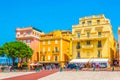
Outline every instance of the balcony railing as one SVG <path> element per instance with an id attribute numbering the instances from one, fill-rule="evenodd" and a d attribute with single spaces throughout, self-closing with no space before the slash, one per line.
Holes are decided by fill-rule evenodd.
<path id="1" fill-rule="evenodd" d="M 40 52 L 40 54 L 46 54 L 48 52 Z"/>
<path id="2" fill-rule="evenodd" d="M 77 56 L 76 56 L 76 59 L 80 59 L 80 55 L 79 57 Z"/>
<path id="3" fill-rule="evenodd" d="M 85 49 L 89 49 L 93 48 L 93 45 L 82 45 L 82 48 Z"/>
<path id="4" fill-rule="evenodd" d="M 89 38 L 86 34 L 86 36 L 74 37 L 73 36 L 73 40 L 88 40 L 99 39 L 97 40 L 101 39 L 105 39 L 109 36 L 107 35 L 89 35 Z"/>
<path id="5" fill-rule="evenodd" d="M 53 51 L 51 52 L 55 54 L 59 52 L 60 51 Z"/>
<path id="6" fill-rule="evenodd" d="M 76 49 L 80 49 L 80 45 L 78 45 L 77 44 Z"/>
<path id="7" fill-rule="evenodd" d="M 102 48 L 102 45 L 97 45 L 98 48 Z"/>
<path id="8" fill-rule="evenodd" d="M 16 35 L 16 38 L 22 38 L 33 37 L 38 38 L 40 37 L 30 34 L 31 35 L 25 34 L 27 35 Z"/>
<path id="9" fill-rule="evenodd" d="M 75 27 L 76 28 L 77 27 L 81 27 L 80 28 L 84 26 L 86 27 L 90 27 L 94 25 L 104 25 L 105 24 L 110 22 L 105 21 L 101 21 L 99 22 L 92 22 L 89 26 L 88 23 L 80 24 L 78 25 L 80 26 L 76 25 L 73 25 L 73 29 Z M 101 27 L 102 26 L 100 26 L 100 27 Z"/>

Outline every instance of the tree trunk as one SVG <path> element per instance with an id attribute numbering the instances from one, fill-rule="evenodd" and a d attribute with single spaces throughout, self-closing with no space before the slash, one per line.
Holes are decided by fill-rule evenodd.
<path id="1" fill-rule="evenodd" d="M 13 69 L 14 70 L 15 58 L 12 58 L 12 65 L 11 69 Z"/>
<path id="2" fill-rule="evenodd" d="M 15 58 L 12 58 L 12 61 L 13 65 L 12 63 L 13 67 L 15 63 Z"/>
<path id="3" fill-rule="evenodd" d="M 23 63 L 23 58 L 21 58 L 21 63 Z"/>
<path id="4" fill-rule="evenodd" d="M 26 56 L 26 62 L 28 62 L 28 58 Z"/>

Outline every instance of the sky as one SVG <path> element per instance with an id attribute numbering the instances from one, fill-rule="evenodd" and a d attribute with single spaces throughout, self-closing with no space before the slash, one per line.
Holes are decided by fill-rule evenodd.
<path id="1" fill-rule="evenodd" d="M 114 35 L 116 40 L 118 40 L 118 26 L 120 26 L 120 1 L 118 0 L 0 0 L 0 35 L 1 33 L 0 40 L 0 46 L 7 42 L 13 41 L 17 40 L 15 38 L 15 29 L 18 28 L 24 28 L 22 27 L 32 26 L 41 30 L 46 33 L 56 30 L 71 30 L 72 32 L 72 25 L 80 23 L 79 22 L 79 18 L 86 16 L 96 15 L 103 14 L 107 17 L 106 18 L 110 19 L 113 30 Z"/>

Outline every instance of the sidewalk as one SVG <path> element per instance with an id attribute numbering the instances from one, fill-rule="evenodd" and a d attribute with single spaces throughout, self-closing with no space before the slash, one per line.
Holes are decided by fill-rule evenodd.
<path id="1" fill-rule="evenodd" d="M 35 72 L 30 74 L 26 74 L 25 76 L 25 74 L 18 76 L 13 77 L 15 76 L 10 76 L 12 77 L 10 78 L 5 78 L 1 80 L 37 80 L 41 78 L 49 75 L 55 73 L 59 71 L 58 69 L 53 69 L 55 70 L 44 70 L 39 72 Z M 17 73 L 15 75 L 18 73 L 20 72 L 15 72 Z M 10 73 L 9 75 L 11 75 Z"/>
<path id="2" fill-rule="evenodd" d="M 112 71 L 112 67 L 110 68 L 94 68 L 96 69 L 92 68 L 84 68 L 77 71 Z M 76 69 L 63 69 L 63 71 L 76 71 Z M 120 71 L 120 68 L 116 67 L 114 67 L 114 71 Z"/>
<path id="3" fill-rule="evenodd" d="M 0 80 L 3 79 L 13 77 L 24 75 L 35 73 L 36 72 L 0 72 Z"/>
<path id="4" fill-rule="evenodd" d="M 62 72 L 58 72 L 54 74 L 52 74 L 48 76 L 38 79 L 41 80 L 120 80 L 120 75 L 119 77 L 120 72 L 116 71 L 112 72 L 113 71 L 77 71 L 79 72 L 75 71 L 64 71 Z"/>

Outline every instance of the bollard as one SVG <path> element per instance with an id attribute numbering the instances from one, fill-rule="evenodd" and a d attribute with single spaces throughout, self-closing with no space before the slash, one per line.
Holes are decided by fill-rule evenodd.
<path id="1" fill-rule="evenodd" d="M 38 69 L 38 68 L 35 69 L 37 73 Z"/>
<path id="2" fill-rule="evenodd" d="M 14 69 L 14 72 L 16 72 L 16 69 Z"/>
<path id="3" fill-rule="evenodd" d="M 95 71 L 95 67 L 93 67 L 93 71 Z"/>
<path id="4" fill-rule="evenodd" d="M 114 71 L 114 67 L 112 67 L 112 71 Z"/>
<path id="5" fill-rule="evenodd" d="M 76 67 L 76 71 L 78 71 L 78 67 Z"/>
<path id="6" fill-rule="evenodd" d="M 62 72 L 62 67 L 60 67 L 60 72 Z"/>
<path id="7" fill-rule="evenodd" d="M 28 72 L 28 68 L 26 68 L 26 72 Z"/>
<path id="8" fill-rule="evenodd" d="M 38 73 L 40 70 L 40 68 L 38 68 Z"/>

